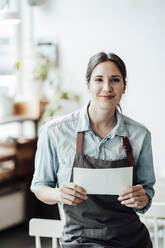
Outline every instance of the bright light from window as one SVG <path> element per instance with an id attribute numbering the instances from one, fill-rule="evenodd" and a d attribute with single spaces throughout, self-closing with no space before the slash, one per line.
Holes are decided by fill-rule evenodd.
<path id="1" fill-rule="evenodd" d="M 1 60 L 0 65 L 0 87 L 7 87 L 9 90 L 10 94 L 14 95 L 16 91 L 16 71 L 15 66 L 17 58 L 16 53 L 16 42 L 15 44 L 16 36 L 16 31 L 15 26 L 9 24 L 5 22 L 1 22 L 0 20 L 0 56 Z"/>

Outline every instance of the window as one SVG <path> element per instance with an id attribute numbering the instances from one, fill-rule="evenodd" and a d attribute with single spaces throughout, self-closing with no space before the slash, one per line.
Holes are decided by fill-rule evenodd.
<path id="1" fill-rule="evenodd" d="M 3 87 L 8 88 L 10 94 L 14 94 L 16 90 L 16 64 L 17 60 L 16 41 L 16 26 L 14 25 L 5 24 L 0 23 L 0 59 L 1 57 L 0 66 L 0 90 L 2 86 Z"/>

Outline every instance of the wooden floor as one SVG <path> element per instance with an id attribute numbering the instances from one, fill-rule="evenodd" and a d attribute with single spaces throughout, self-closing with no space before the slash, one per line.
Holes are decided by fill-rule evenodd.
<path id="1" fill-rule="evenodd" d="M 33 237 L 29 237 L 28 233 L 28 229 L 27 231 L 24 226 L 21 225 L 4 231 L 0 231 L 0 248 L 35 248 L 35 241 Z M 44 248 L 51 248 L 51 239 L 46 238 L 42 238 L 41 242 L 43 247 Z"/>

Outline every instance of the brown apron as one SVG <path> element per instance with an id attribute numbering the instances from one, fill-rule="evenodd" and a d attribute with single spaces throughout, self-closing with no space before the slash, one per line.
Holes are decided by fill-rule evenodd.
<path id="1" fill-rule="evenodd" d="M 144 224 L 140 220 L 138 216 L 132 208 L 129 208 L 121 204 L 117 199 L 119 195 L 88 195 L 88 199 L 75 206 L 72 206 L 64 204 L 63 206 L 66 220 L 61 240 L 62 248 L 69 248 L 80 247 L 103 248 L 152 248 L 152 245 L 148 231 Z M 83 154 L 83 133 L 81 132 L 77 134 L 77 147 L 73 167 L 98 169 L 109 168 L 116 168 L 134 166 L 133 184 L 136 184 L 135 167 L 131 146 L 128 138 L 123 136 L 123 144 L 127 157 L 120 160 L 110 161 L 98 159 Z M 71 181 L 73 181 L 73 168 L 72 170 Z"/>

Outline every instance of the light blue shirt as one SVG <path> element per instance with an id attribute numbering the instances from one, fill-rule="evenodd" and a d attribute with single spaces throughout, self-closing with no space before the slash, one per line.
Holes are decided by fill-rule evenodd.
<path id="1" fill-rule="evenodd" d="M 126 154 L 123 145 L 122 136 L 126 136 L 129 138 L 133 151 L 134 158 L 136 165 L 136 170 L 137 184 L 142 184 L 148 195 L 150 200 L 147 206 L 140 210 L 134 210 L 140 213 L 145 213 L 148 209 L 150 207 L 154 192 L 153 186 L 155 182 L 155 177 L 153 165 L 153 160 L 151 142 L 151 133 L 145 126 L 133 120 L 126 116 L 120 114 L 118 110 L 116 109 L 117 124 L 116 125 L 107 136 L 102 139 L 92 130 L 89 119 L 87 109 L 87 104 L 84 107 L 65 116 L 50 121 L 41 127 L 35 160 L 35 170 L 31 186 L 31 190 L 34 192 L 39 185 L 47 185 L 51 187 L 58 187 L 65 181 L 69 182 L 70 180 L 73 163 L 76 151 L 76 146 L 77 132 L 83 131 L 84 133 L 83 153 L 88 155 L 97 159 L 110 160 L 117 160 L 125 158 Z"/>

